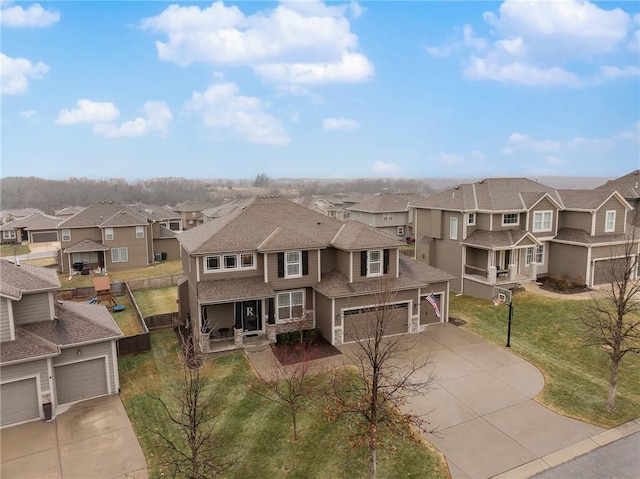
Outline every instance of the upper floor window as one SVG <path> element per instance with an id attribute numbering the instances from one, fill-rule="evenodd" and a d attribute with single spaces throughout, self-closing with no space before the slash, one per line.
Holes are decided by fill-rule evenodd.
<path id="1" fill-rule="evenodd" d="M 61 235 L 62 239 L 62 241 L 71 241 L 71 230 L 69 229 L 62 229 Z"/>
<path id="2" fill-rule="evenodd" d="M 382 262 L 383 258 L 383 254 L 381 250 L 373 250 L 368 252 L 368 259 L 367 272 L 368 270 L 367 276 L 371 277 L 374 276 L 379 276 L 383 274 L 383 266 Z"/>
<path id="3" fill-rule="evenodd" d="M 304 312 L 304 303 L 305 295 L 303 290 L 296 290 L 298 291 L 282 292 L 277 294 L 277 307 L 278 315 L 277 319 L 280 321 L 288 321 L 298 319 L 302 319 Z"/>
<path id="4" fill-rule="evenodd" d="M 452 240 L 457 240 L 458 236 L 458 218 L 454 217 L 453 217 L 451 218 L 450 219 L 450 227 L 449 238 Z"/>
<path id="5" fill-rule="evenodd" d="M 286 252 L 285 257 L 285 277 L 296 277 L 301 276 L 301 251 L 292 251 L 290 252 Z"/>
<path id="6" fill-rule="evenodd" d="M 114 238 L 114 232 L 113 228 L 105 228 L 104 233 L 105 239 L 106 241 L 113 240 Z"/>
<path id="7" fill-rule="evenodd" d="M 503 226 L 512 225 L 519 225 L 519 214 L 517 213 L 506 213 L 502 215 L 502 224 Z"/>
<path id="8" fill-rule="evenodd" d="M 144 226 L 136 226 L 136 238 L 144 238 Z"/>
<path id="9" fill-rule="evenodd" d="M 605 220 L 605 227 L 604 231 L 607 232 L 614 232 L 615 230 L 616 211 L 614 210 L 608 210 L 606 211 Z"/>
<path id="10" fill-rule="evenodd" d="M 128 248 L 126 247 L 122 247 L 120 248 L 112 248 L 111 251 L 111 259 L 113 263 L 124 262 L 128 262 Z"/>
<path id="11" fill-rule="evenodd" d="M 403 236 L 405 231 L 404 226 L 398 226 L 396 231 L 398 236 Z"/>
<path id="12" fill-rule="evenodd" d="M 243 253 L 241 254 L 212 255 L 205 257 L 205 262 L 204 266 L 205 272 L 215 272 L 225 270 L 248 269 L 255 269 L 255 253 Z"/>
<path id="13" fill-rule="evenodd" d="M 381 276 L 388 273 L 390 260 L 390 252 L 389 248 L 384 250 L 377 250 L 361 251 L 361 266 L 360 276 L 373 277 Z"/>
<path id="14" fill-rule="evenodd" d="M 476 224 L 476 217 L 475 213 L 468 213 L 467 220 L 467 225 L 468 225 L 472 226 Z"/>
<path id="15" fill-rule="evenodd" d="M 393 213 L 383 213 L 383 221 L 393 221 Z"/>
<path id="16" fill-rule="evenodd" d="M 7 230 L 2 232 L 3 239 L 15 239 L 16 237 L 16 231 L 14 230 Z"/>
<path id="17" fill-rule="evenodd" d="M 551 209 L 546 211 L 535 211 L 533 217 L 533 225 L 532 232 L 548 232 L 552 231 L 552 213 Z"/>

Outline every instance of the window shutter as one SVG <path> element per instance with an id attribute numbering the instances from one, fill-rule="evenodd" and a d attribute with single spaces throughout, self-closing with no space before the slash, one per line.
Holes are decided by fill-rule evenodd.
<path id="1" fill-rule="evenodd" d="M 361 251 L 361 260 L 360 275 L 362 276 L 366 276 L 367 274 L 367 251 Z"/>
<path id="2" fill-rule="evenodd" d="M 302 264 L 302 275 L 305 276 L 309 274 L 308 261 L 308 251 L 304 250 L 306 251 L 302 251 L 302 258 L 301 256 Z"/>
<path id="3" fill-rule="evenodd" d="M 242 303 L 240 302 L 236 302 L 235 305 L 235 328 L 238 329 L 242 329 L 243 327 L 242 314 Z"/>
<path id="4" fill-rule="evenodd" d="M 277 274 L 279 278 L 283 278 L 285 275 L 284 257 L 284 253 L 280 252 L 279 254 L 278 252 L 278 269 Z"/>
<path id="5" fill-rule="evenodd" d="M 390 250 L 388 249 L 384 249 L 383 254 L 383 272 L 384 274 L 388 274 L 389 270 L 390 254 Z"/>
<path id="6" fill-rule="evenodd" d="M 274 302 L 274 298 L 268 298 L 268 324 L 275 324 L 275 313 Z"/>

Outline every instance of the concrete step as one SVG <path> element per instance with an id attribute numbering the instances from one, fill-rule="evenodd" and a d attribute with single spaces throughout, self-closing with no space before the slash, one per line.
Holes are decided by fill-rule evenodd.
<path id="1" fill-rule="evenodd" d="M 262 335 L 254 337 L 245 337 L 243 343 L 243 347 L 246 352 L 261 352 L 269 350 L 270 347 L 268 339 L 266 335 Z"/>

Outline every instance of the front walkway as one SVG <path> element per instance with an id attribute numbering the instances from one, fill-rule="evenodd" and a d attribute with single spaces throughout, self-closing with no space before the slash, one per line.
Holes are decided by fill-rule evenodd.
<path id="1" fill-rule="evenodd" d="M 37 421 L 2 429 L 0 433 L 1 453 L 0 476 L 4 479 L 88 479 L 144 479 L 148 477 L 146 460 L 123 405 L 118 395 L 112 395 L 81 402 L 74 405 L 51 422 Z"/>

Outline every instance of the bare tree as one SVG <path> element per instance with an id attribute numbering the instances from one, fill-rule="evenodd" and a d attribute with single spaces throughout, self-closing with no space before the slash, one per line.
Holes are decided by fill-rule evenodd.
<path id="1" fill-rule="evenodd" d="M 239 458 L 237 454 L 225 454 L 221 452 L 223 443 L 216 434 L 215 427 L 221 410 L 215 404 L 216 398 L 209 379 L 204 372 L 205 361 L 203 356 L 187 338 L 181 338 L 182 347 L 180 353 L 181 375 L 169 389 L 168 397 L 150 394 L 152 398 L 159 402 L 168 422 L 166 430 L 159 428 L 156 432 L 162 440 L 161 448 L 165 458 L 165 465 L 171 469 L 172 477 L 182 477 L 190 479 L 207 479 L 217 476 L 237 464 Z"/>
<path id="2" fill-rule="evenodd" d="M 630 225 L 626 225 L 632 229 L 621 247 L 621 256 L 611 260 L 606 267 L 608 283 L 606 287 L 593 295 L 593 301 L 586 306 L 584 313 L 579 318 L 584 326 L 586 344 L 604 347 L 609 357 L 610 362 L 609 387 L 606 407 L 608 411 L 614 411 L 617 391 L 619 365 L 626 353 L 640 353 L 640 291 L 639 264 L 640 246 L 637 229 Z"/>
<path id="3" fill-rule="evenodd" d="M 375 479 L 377 472 L 377 452 L 382 443 L 384 434 L 413 437 L 410 426 L 416 427 L 423 432 L 428 432 L 428 424 L 422 417 L 401 411 L 408 398 L 426 394 L 431 390 L 435 378 L 428 355 L 422 359 L 411 353 L 415 344 L 404 335 L 387 336 L 388 327 L 396 310 L 392 304 L 394 295 L 390 292 L 387 284 L 383 282 L 376 306 L 370 308 L 364 332 L 359 335 L 354 331 L 357 338 L 352 355 L 358 371 L 358 375 L 350 374 L 348 369 L 341 370 L 333 381 L 333 398 L 326 411 L 330 419 L 345 417 L 352 422 L 354 432 L 350 438 L 352 448 L 363 446 L 368 448 L 369 479 Z"/>
<path id="4" fill-rule="evenodd" d="M 263 371 L 255 370 L 259 381 L 254 388 L 254 392 L 264 398 L 286 408 L 290 414 L 292 422 L 293 440 L 298 441 L 297 415 L 299 411 L 308 406 L 313 400 L 317 391 L 317 383 L 314 378 L 317 369 L 311 361 L 310 345 L 301 343 L 295 352 L 288 348 L 281 363 L 274 354 L 272 364 Z"/>

